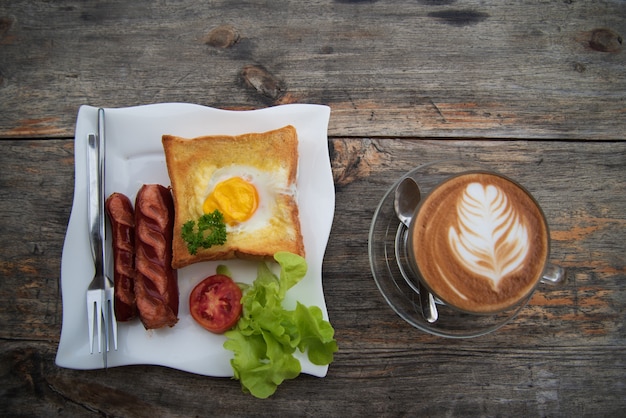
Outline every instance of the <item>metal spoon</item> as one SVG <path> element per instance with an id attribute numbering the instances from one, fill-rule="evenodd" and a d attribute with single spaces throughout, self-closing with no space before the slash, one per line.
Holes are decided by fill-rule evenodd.
<path id="1" fill-rule="evenodd" d="M 399 220 L 408 228 L 410 224 L 412 216 L 420 201 L 420 191 L 416 182 L 411 177 L 406 177 L 400 183 L 395 190 L 394 203 L 394 209 Z M 438 313 L 433 295 L 423 287 L 418 279 L 416 282 L 420 297 L 420 302 L 422 309 L 422 313 L 426 321 L 430 323 L 436 322 L 438 318 Z"/>

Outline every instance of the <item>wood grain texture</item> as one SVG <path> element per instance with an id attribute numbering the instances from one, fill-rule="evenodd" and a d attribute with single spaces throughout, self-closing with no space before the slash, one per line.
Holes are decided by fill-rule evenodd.
<path id="1" fill-rule="evenodd" d="M 626 245 L 626 54 L 622 40 L 626 32 L 626 1 L 403 0 L 223 1 L 17 1 L 0 2 L 0 416 L 125 416 L 132 417 L 257 416 L 626 416 Z M 331 106 L 329 150 L 336 191 L 336 210 L 323 268 L 324 293 L 340 349 L 324 379 L 304 375 L 283 384 L 273 397 L 262 401 L 242 393 L 238 382 L 145 365 L 92 371 L 63 370 L 54 364 L 63 317 L 59 278 L 63 243 L 70 214 L 74 183 L 74 128 L 79 105 L 122 107 L 159 102 L 187 102 L 228 109 L 251 109 L 286 103 L 317 103 Z M 384 301 L 372 277 L 367 252 L 369 226 L 377 204 L 398 176 L 421 164 L 451 157 L 479 161 L 517 179 L 534 194 L 548 216 L 552 241 L 551 261 L 568 269 L 568 280 L 561 288 L 540 288 L 515 320 L 493 334 L 470 340 L 441 339 L 418 331 L 401 320 Z"/>
<path id="2" fill-rule="evenodd" d="M 59 281 L 61 253 L 73 192 L 73 144 L 71 140 L 0 140 L 0 275 L 0 410 L 4 415 L 53 416 L 265 416 L 447 416 L 451 415 L 510 416 L 620 416 L 626 412 L 624 360 L 626 296 L 626 256 L 623 239 L 626 227 L 626 142 L 548 141 L 421 140 L 330 137 L 331 160 L 336 183 L 336 213 L 323 266 L 323 283 L 330 317 L 340 349 L 325 379 L 303 376 L 283 384 L 272 398 L 262 401 L 242 393 L 238 383 L 228 379 L 204 377 L 156 366 L 134 366 L 95 371 L 79 371 L 57 368 L 54 363 L 62 319 Z M 374 210 L 386 190 L 401 174 L 420 164 L 450 158 L 472 159 L 491 166 L 515 178 L 533 192 L 544 209 L 551 225 L 552 261 L 569 269 L 569 280 L 563 287 L 538 291 L 519 317 L 496 333 L 470 340 L 450 340 L 426 335 L 407 325 L 386 305 L 371 276 L 367 253 L 368 230 Z"/>
<path id="3" fill-rule="evenodd" d="M 393 1 L 311 1 L 304 5 L 297 1 L 263 2 L 128 1 L 118 0 L 104 2 L 66 0 L 58 1 L 7 1 L 0 3 L 0 138 L 72 137 L 77 108 L 82 104 L 117 107 L 159 102 L 188 102 L 223 108 L 255 108 L 283 103 L 318 103 L 332 106 L 330 134 L 337 136 L 463 138 L 481 137 L 492 138 L 626 139 L 626 120 L 624 103 L 626 56 L 622 39 L 626 33 L 626 4 L 622 1 L 462 1 L 399 0 Z"/>

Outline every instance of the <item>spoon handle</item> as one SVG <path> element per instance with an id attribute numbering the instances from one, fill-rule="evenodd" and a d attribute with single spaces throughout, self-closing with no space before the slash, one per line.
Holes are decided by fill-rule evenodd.
<path id="1" fill-rule="evenodd" d="M 412 216 L 420 201 L 420 191 L 418 186 L 414 179 L 407 177 L 400 182 L 395 191 L 394 202 L 394 209 L 399 220 L 409 229 Z M 438 319 L 438 312 L 433 295 L 417 280 L 417 290 L 420 296 L 420 303 L 424 319 L 430 323 L 435 323 Z"/>
<path id="2" fill-rule="evenodd" d="M 438 313 L 432 293 L 428 292 L 426 288 L 419 283 L 418 288 L 420 292 L 420 302 L 424 318 L 427 322 L 432 323 L 436 322 L 438 319 Z"/>

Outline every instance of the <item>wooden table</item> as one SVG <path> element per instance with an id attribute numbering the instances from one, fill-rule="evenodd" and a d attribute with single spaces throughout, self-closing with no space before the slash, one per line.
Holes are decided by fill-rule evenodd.
<path id="1" fill-rule="evenodd" d="M 626 411 L 626 244 L 626 53 L 622 42 L 626 31 L 625 1 L 535 1 L 465 0 L 199 2 L 189 1 L 0 1 L 0 389 L 0 416 L 210 416 L 214 415 L 351 416 L 623 416 Z M 329 315 L 340 348 L 325 379 L 303 375 L 282 385 L 273 397 L 262 401 L 242 393 L 237 382 L 148 365 L 89 371 L 61 369 L 54 362 L 62 321 L 62 301 L 59 285 L 61 252 L 73 196 L 75 119 L 80 104 L 121 107 L 158 102 L 186 102 L 227 109 L 252 109 L 287 103 L 316 103 L 330 105 L 329 148 L 336 189 L 336 212 L 323 266 L 323 281 Z M 553 244 L 551 260 L 567 268 L 570 280 L 560 289 L 537 292 L 515 320 L 491 335 L 466 340 L 443 339 L 420 332 L 401 320 L 384 301 L 373 280 L 367 253 L 368 230 L 375 207 L 391 184 L 406 171 L 426 162 L 457 157 L 481 162 L 518 179 L 537 196 L 550 222 Z"/>

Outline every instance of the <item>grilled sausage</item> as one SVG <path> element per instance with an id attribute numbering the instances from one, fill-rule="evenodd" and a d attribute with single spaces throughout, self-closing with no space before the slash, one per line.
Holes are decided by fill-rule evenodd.
<path id="1" fill-rule="evenodd" d="M 174 214 L 173 199 L 169 189 L 157 184 L 142 185 L 137 195 L 135 205 L 135 292 L 140 319 L 146 329 L 154 329 L 166 326 L 174 326 L 178 320 L 179 294 L 176 270 L 171 267 Z"/>
<path id="2" fill-rule="evenodd" d="M 129 198 L 121 193 L 114 193 L 106 200 L 105 207 L 111 225 L 114 267 L 114 310 L 117 321 L 129 321 L 137 316 L 137 308 L 134 289 L 135 265 L 135 223 L 133 206 Z"/>

